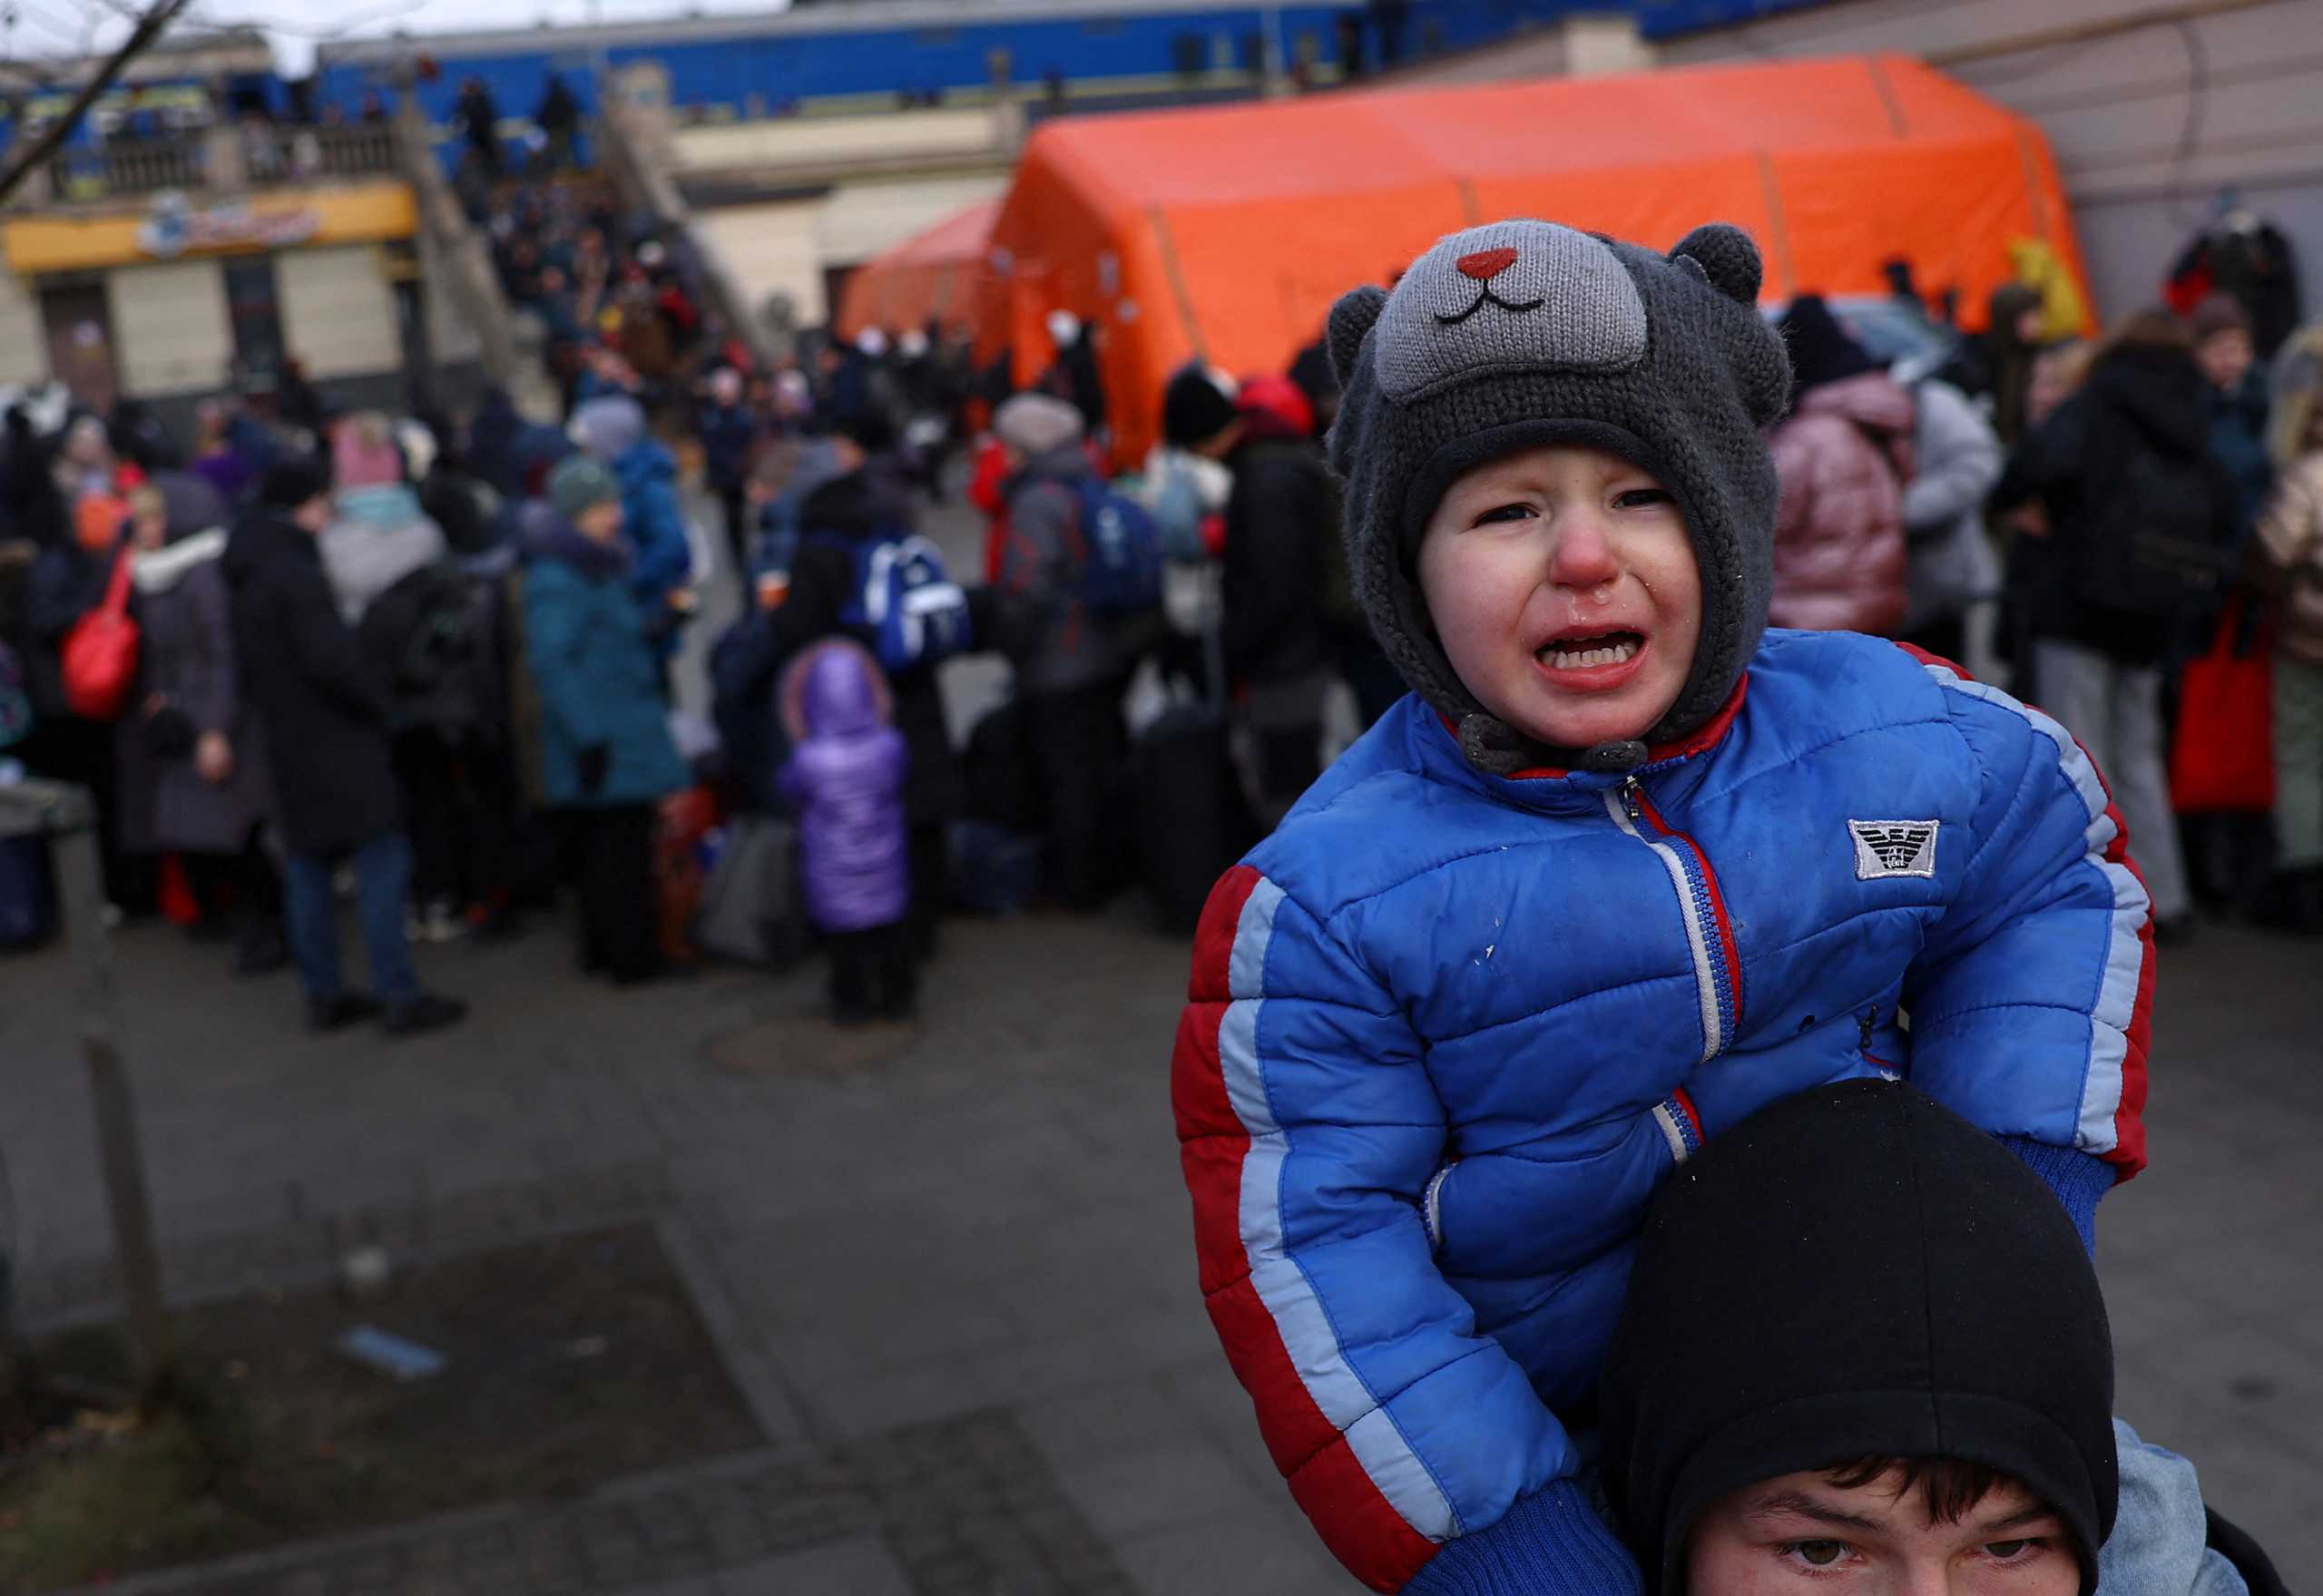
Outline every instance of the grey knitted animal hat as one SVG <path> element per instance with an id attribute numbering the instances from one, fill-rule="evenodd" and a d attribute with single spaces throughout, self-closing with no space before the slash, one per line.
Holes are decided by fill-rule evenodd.
<path id="1" fill-rule="evenodd" d="M 1624 770 L 1644 759 L 1644 741 L 1563 750 L 1540 745 L 1486 712 L 1450 667 L 1412 573 L 1420 538 L 1446 489 L 1468 468 L 1515 451 L 1554 442 L 1603 448 L 1652 473 L 1682 509 L 1701 571 L 1704 614 L 1691 675 L 1649 742 L 1681 739 L 1711 720 L 1731 694 L 1763 633 L 1769 600 L 1778 481 L 1760 431 L 1781 415 L 1791 381 L 1783 339 L 1757 313 L 1761 257 L 1746 233 L 1724 223 L 1699 227 L 1667 255 L 1543 221 L 1515 219 L 1448 235 L 1418 259 L 1391 293 L 1368 286 L 1342 296 L 1328 317 L 1328 343 L 1345 396 L 1328 450 L 1346 489 L 1346 535 L 1358 597 L 1376 633 L 1408 683 L 1457 727 L 1465 753 L 1478 769 L 1502 774 L 1537 766 Z"/>

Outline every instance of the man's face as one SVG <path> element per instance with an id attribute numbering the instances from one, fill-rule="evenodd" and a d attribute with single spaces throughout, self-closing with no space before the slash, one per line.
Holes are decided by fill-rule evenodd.
<path id="1" fill-rule="evenodd" d="M 1430 518 L 1418 555 L 1418 581 L 1446 658 L 1475 699 L 1499 720 L 1542 742 L 1574 749 L 1643 736 L 1670 711 L 1691 672 L 1701 621 L 1701 583 L 1687 526 L 1672 497 L 1649 473 L 1609 453 L 1577 446 L 1542 446 L 1501 457 L 1473 469 L 1453 484 Z"/>
<path id="2" fill-rule="evenodd" d="M 319 535 L 331 525 L 333 515 L 333 501 L 328 494 L 318 494 L 297 506 L 292 513 L 293 523 L 309 534 Z"/>
<path id="3" fill-rule="evenodd" d="M 2077 1558 L 2063 1521 L 2020 1483 L 2004 1478 L 1954 1523 L 1933 1521 L 1920 1490 L 1901 1491 L 1903 1472 L 1893 1467 L 1878 1478 L 1851 1488 L 1834 1485 L 1824 1473 L 1810 1471 L 1777 1477 L 1730 1493 L 1706 1510 L 1693 1528 L 1688 1542 L 1688 1596 L 2076 1596 L 2082 1581 Z"/>
<path id="4" fill-rule="evenodd" d="M 2255 360 L 2255 348 L 2250 336 L 2240 328 L 2229 328 L 2204 339 L 2196 347 L 2196 359 L 2208 381 L 2217 389 L 2230 390 L 2240 387 Z"/>

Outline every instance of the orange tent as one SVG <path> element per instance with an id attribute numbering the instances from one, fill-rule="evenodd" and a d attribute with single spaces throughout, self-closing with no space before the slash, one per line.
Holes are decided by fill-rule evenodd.
<path id="1" fill-rule="evenodd" d="M 2009 275 L 2012 240 L 2042 240 L 2082 279 L 2062 185 L 2037 127 L 1909 57 L 1882 56 L 1672 70 L 1627 76 L 1338 93 L 1286 102 L 1060 121 L 1038 130 L 995 222 L 977 329 L 983 359 L 1011 348 L 1020 380 L 1034 379 L 1054 356 L 1044 316 L 1061 308 L 1096 326 L 1120 461 L 1138 458 L 1157 434 L 1160 391 L 1170 370 L 1194 355 L 1235 372 L 1278 371 L 1318 332 L 1332 299 L 1359 282 L 1386 282 L 1443 233 L 1500 217 L 1532 214 L 1666 249 L 1700 221 L 1726 219 L 1750 229 L 1767 254 L 1767 295 L 1886 293 L 1881 262 L 1908 257 L 1924 289 L 1956 288 L 1973 312 Z"/>
<path id="2" fill-rule="evenodd" d="M 848 340 L 869 326 L 897 330 L 924 327 L 932 317 L 950 330 L 970 329 L 999 201 L 990 200 L 966 208 L 867 261 L 848 278 L 842 298 L 838 330 Z"/>

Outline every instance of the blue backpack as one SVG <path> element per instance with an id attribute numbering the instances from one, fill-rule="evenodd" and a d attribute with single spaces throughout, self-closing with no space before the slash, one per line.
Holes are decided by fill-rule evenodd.
<path id="1" fill-rule="evenodd" d="M 1113 490 L 1105 481 L 1093 475 L 1084 478 L 1079 486 L 1081 531 L 1084 563 L 1080 596 L 1093 610 L 1124 614 L 1159 606 L 1162 593 L 1162 549 L 1160 531 L 1152 514 L 1139 503 Z"/>
<path id="2" fill-rule="evenodd" d="M 869 645 L 883 669 L 891 673 L 931 664 L 970 649 L 973 641 L 966 594 L 951 578 L 937 550 L 916 534 L 871 539 L 811 538 L 847 552 L 853 562 L 853 592 L 840 613 L 840 622 Z"/>

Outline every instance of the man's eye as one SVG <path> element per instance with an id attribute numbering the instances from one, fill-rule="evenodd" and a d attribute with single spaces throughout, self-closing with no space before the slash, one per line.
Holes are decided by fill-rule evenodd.
<path id="1" fill-rule="evenodd" d="M 2045 1546 L 2046 1542 L 2039 1537 L 1987 1543 L 1984 1549 L 1987 1554 L 2001 1562 L 2024 1561 Z"/>
<path id="2" fill-rule="evenodd" d="M 1826 1568 L 1835 1565 L 1846 1555 L 1847 1544 L 1836 1541 L 1814 1540 L 1789 1543 L 1783 1550 L 1796 1556 L 1808 1567 Z"/>
<path id="3" fill-rule="evenodd" d="M 1529 518 L 1535 514 L 1532 505 L 1521 503 L 1510 503 L 1486 511 L 1477 516 L 1475 524 L 1478 525 Z"/>
<path id="4" fill-rule="evenodd" d="M 1673 502 L 1671 494 L 1664 489 L 1629 489 L 1615 498 L 1615 507 L 1622 509 L 1638 509 L 1654 507 Z"/>

